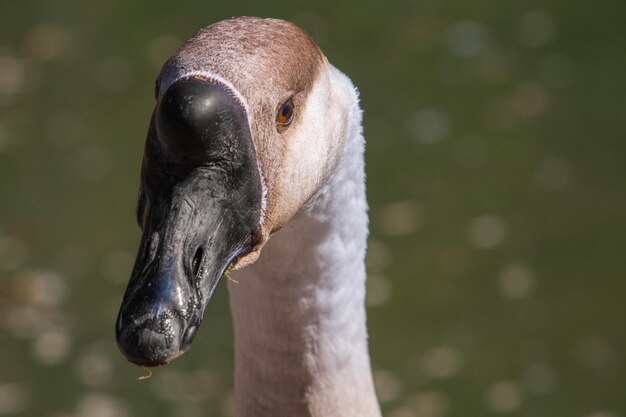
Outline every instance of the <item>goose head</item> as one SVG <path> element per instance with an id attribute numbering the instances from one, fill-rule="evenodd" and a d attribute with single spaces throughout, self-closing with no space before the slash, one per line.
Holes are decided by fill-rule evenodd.
<path id="1" fill-rule="evenodd" d="M 351 109 L 347 94 L 334 82 L 341 74 L 332 67 L 312 39 L 292 23 L 274 19 L 238 18 L 216 23 L 202 30 L 182 46 L 163 66 L 156 83 L 156 103 L 149 126 L 142 163 L 137 217 L 142 236 L 135 264 L 120 310 L 116 325 L 117 344 L 129 361 L 145 366 L 155 366 L 167 363 L 181 354 L 190 346 L 202 319 L 207 304 L 226 270 L 232 266 L 237 269 L 252 263 L 259 257 L 267 240 L 296 214 L 326 180 L 338 162 L 345 137 Z"/>

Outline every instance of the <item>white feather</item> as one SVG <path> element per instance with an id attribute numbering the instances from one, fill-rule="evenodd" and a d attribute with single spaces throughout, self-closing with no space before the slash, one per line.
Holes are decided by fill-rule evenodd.
<path id="1" fill-rule="evenodd" d="M 372 381 L 367 344 L 366 319 L 364 306 L 366 273 L 364 263 L 368 224 L 364 177 L 364 146 L 357 92 L 348 78 L 329 64 L 312 89 L 302 117 L 308 120 L 297 133 L 303 145 L 339 134 L 343 135 L 341 147 L 331 172 L 296 216 L 270 239 L 256 263 L 234 274 L 238 283 L 228 282 L 235 330 L 236 359 L 235 390 L 236 413 L 240 416 L 316 416 L 381 416 Z M 319 165 L 312 170 L 310 165 L 329 164 L 323 158 L 324 152 L 313 149 L 306 153 L 306 160 L 298 161 L 304 174 L 321 171 Z M 339 117 L 330 121 L 326 105 L 330 93 Z"/>

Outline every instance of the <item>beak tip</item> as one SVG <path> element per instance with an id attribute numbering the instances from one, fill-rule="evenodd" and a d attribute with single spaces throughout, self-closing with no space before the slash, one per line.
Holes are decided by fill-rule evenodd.
<path id="1" fill-rule="evenodd" d="M 117 343 L 120 350 L 129 361 L 137 365 L 151 367 L 167 364 L 177 357 L 182 354 L 180 333 L 178 327 L 174 325 L 169 328 L 170 332 L 163 332 L 158 329 L 154 329 L 144 324 L 145 325 L 130 325 L 123 327 L 118 324 Z"/>

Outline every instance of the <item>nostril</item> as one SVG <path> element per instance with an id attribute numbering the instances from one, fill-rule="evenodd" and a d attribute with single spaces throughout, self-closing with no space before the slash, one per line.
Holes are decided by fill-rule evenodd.
<path id="1" fill-rule="evenodd" d="M 199 247 L 198 247 L 194 255 L 192 263 L 192 273 L 194 277 L 197 277 L 202 262 L 203 254 L 204 251 L 202 246 L 201 246 Z"/>

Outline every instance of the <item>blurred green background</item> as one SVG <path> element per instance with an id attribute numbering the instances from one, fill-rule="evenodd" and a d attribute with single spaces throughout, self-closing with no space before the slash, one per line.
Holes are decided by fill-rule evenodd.
<path id="1" fill-rule="evenodd" d="M 317 40 L 333 64 L 348 74 L 359 88 L 364 109 L 371 226 L 368 306 L 371 353 L 380 400 L 387 417 L 497 416 L 554 417 L 626 417 L 626 115 L 626 4 L 622 1 L 444 1 L 278 2 L 238 4 L 202 1 L 0 1 L 0 415 L 57 417 L 228 416 L 232 414 L 232 333 L 225 286 L 219 287 L 194 346 L 187 354 L 141 383 L 134 379 L 145 372 L 125 361 L 114 343 L 114 322 L 140 235 L 134 219 L 140 157 L 153 102 L 154 79 L 162 63 L 177 46 L 203 26 L 236 15 L 276 16 L 297 22 Z"/>

